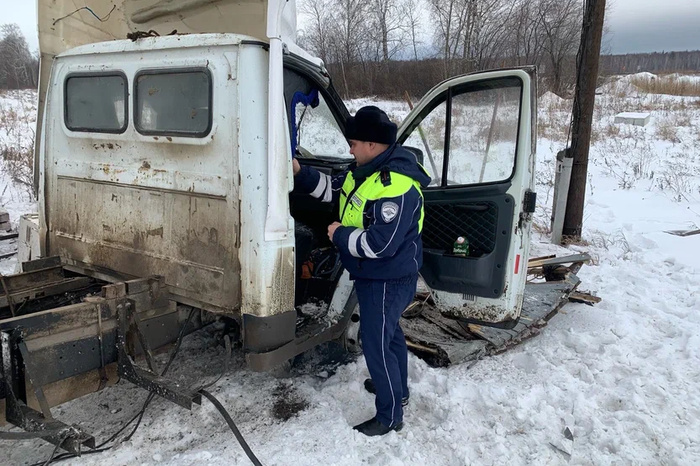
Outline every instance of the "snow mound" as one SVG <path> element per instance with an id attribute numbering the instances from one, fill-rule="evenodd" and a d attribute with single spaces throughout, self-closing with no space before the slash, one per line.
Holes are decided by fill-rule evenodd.
<path id="1" fill-rule="evenodd" d="M 546 91 L 539 99 L 539 104 L 544 107 L 557 106 L 566 104 L 567 100 L 550 91 Z"/>

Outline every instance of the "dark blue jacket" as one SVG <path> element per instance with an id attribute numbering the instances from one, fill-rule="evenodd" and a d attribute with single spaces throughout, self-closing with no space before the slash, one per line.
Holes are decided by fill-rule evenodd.
<path id="1" fill-rule="evenodd" d="M 369 201 L 365 204 L 364 215 L 364 231 L 354 227 L 341 226 L 335 231 L 333 242 L 339 251 L 343 265 L 349 271 L 351 278 L 384 279 L 394 279 L 417 273 L 422 265 L 422 242 L 418 228 L 423 202 L 421 195 L 415 187 L 400 196 Z M 354 163 L 349 166 L 358 187 L 365 179 L 382 170 L 403 174 L 419 182 L 422 187 L 426 187 L 430 182 L 430 178 L 416 160 L 414 155 L 399 145 L 394 145 L 365 165 L 359 167 Z M 344 172 L 335 176 L 326 175 L 308 166 L 303 166 L 295 178 L 295 191 L 309 194 L 326 202 L 338 202 L 340 191 L 348 172 Z M 394 207 L 398 206 L 398 211 L 390 209 L 391 215 L 382 215 L 382 207 L 386 203 L 392 203 Z"/>

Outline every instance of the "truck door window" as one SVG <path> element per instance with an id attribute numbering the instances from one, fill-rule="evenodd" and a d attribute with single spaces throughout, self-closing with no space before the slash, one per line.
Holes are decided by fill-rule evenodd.
<path id="1" fill-rule="evenodd" d="M 467 185 L 500 181 L 509 179 L 514 170 L 520 108 L 521 86 L 519 85 L 494 88 L 487 88 L 455 95 L 452 100 L 451 111 L 451 123 L 447 185 Z"/>
<path id="2" fill-rule="evenodd" d="M 330 109 L 322 94 L 318 93 L 319 104 L 315 107 L 301 103 L 296 103 L 295 113 L 298 143 L 296 147 L 301 146 L 301 151 L 305 150 L 314 155 L 320 155 L 343 159 L 352 157 L 348 152 L 349 146 Z"/>
<path id="3" fill-rule="evenodd" d="M 509 180 L 514 171 L 519 122 L 522 83 L 517 78 L 505 78 L 486 82 L 477 82 L 451 89 L 435 99 L 429 107 L 424 108 L 407 130 L 408 137 L 404 140 L 403 145 L 420 149 L 423 153 L 423 164 L 432 179 L 430 187 L 463 186 L 490 183 Z"/>
<path id="4" fill-rule="evenodd" d="M 179 70 L 164 70 L 144 71 L 137 74 L 135 84 L 135 107 L 134 122 L 139 133 L 150 135 L 197 137 L 205 137 L 212 128 L 212 93 L 211 76 L 206 69 Z"/>
<path id="5" fill-rule="evenodd" d="M 127 80 L 124 74 L 116 73 L 86 74 L 71 74 L 66 78 L 64 92 L 64 119 L 66 127 L 71 131 L 82 132 L 109 133 L 123 133 L 127 127 Z"/>

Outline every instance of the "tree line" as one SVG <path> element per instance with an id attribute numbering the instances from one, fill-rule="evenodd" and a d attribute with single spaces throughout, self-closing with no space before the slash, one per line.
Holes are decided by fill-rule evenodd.
<path id="1" fill-rule="evenodd" d="M 31 53 L 26 40 L 17 24 L 5 24 L 0 27 L 0 89 L 15 89 L 36 88 L 38 84 L 39 61 L 38 56 Z"/>
<path id="2" fill-rule="evenodd" d="M 456 75 L 491 68 L 532 64 L 538 66 L 548 88 L 559 94 L 574 83 L 575 58 L 579 45 L 583 3 L 579 0 L 300 0 L 299 9 L 304 26 L 300 32 L 300 44 L 324 60 L 344 97 L 372 94 L 394 96 L 403 92 L 422 93 L 440 80 Z M 432 31 L 426 39 L 424 31 Z"/>
<path id="3" fill-rule="evenodd" d="M 601 73 L 606 75 L 629 74 L 644 71 L 655 73 L 690 72 L 700 72 L 700 50 L 694 51 L 663 52 L 609 55 L 605 55 L 601 57 Z"/>
<path id="4" fill-rule="evenodd" d="M 538 65 L 541 87 L 562 95 L 573 87 L 582 18 L 582 2 L 578 0 L 299 0 L 298 7 L 303 26 L 299 31 L 299 44 L 324 60 L 337 88 L 345 98 L 370 95 L 399 98 L 406 92 L 415 96 L 421 96 L 435 84 L 451 76 L 479 70 L 526 65 Z M 39 57 L 30 51 L 25 38 L 16 24 L 0 25 L 0 89 L 37 88 Z M 647 71 L 654 73 L 700 71 L 700 51 L 602 55 L 600 70 L 603 75 L 632 73 Z"/>

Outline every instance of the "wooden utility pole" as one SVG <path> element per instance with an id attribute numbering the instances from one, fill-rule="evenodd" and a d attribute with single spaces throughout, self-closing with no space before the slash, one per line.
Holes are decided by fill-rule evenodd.
<path id="1" fill-rule="evenodd" d="M 584 14 L 580 45 L 577 60 L 577 77 L 573 108 L 572 137 L 570 155 L 573 159 L 573 163 L 562 236 L 575 240 L 580 240 L 582 228 L 584 206 L 591 130 L 597 80 L 606 0 L 585 0 Z"/>

